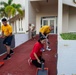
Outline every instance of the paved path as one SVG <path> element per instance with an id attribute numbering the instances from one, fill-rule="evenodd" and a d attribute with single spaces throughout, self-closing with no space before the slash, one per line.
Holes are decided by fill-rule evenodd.
<path id="1" fill-rule="evenodd" d="M 11 59 L 3 61 L 6 63 L 3 65 L 5 66 L 0 67 L 0 75 L 36 75 L 36 70 L 37 70 L 35 66 L 31 65 L 29 66 L 28 62 L 27 61 L 29 57 L 29 55 L 35 42 L 37 41 L 38 37 L 36 37 L 36 40 L 30 40 L 26 42 L 18 47 L 14 49 L 14 53 L 11 57 Z M 50 35 L 50 39 L 49 37 L 51 44 L 50 45 L 52 49 L 51 51 L 47 51 L 43 53 L 43 56 L 45 60 L 45 67 L 48 67 L 49 71 L 48 70 L 48 75 L 57 75 L 57 58 L 55 57 L 57 50 L 57 35 Z M 0 57 L 0 61 L 2 61 L 4 60 L 2 59 L 6 56 L 4 55 Z"/>

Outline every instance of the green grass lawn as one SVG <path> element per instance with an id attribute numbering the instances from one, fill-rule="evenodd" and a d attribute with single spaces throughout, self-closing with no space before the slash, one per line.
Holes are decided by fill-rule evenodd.
<path id="1" fill-rule="evenodd" d="M 62 39 L 67 40 L 76 40 L 76 33 L 63 33 L 61 34 L 60 34 L 62 38 Z"/>

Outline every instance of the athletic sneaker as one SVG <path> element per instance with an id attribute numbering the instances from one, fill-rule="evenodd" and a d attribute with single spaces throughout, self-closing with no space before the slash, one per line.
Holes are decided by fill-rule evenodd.
<path id="1" fill-rule="evenodd" d="M 14 51 L 12 50 L 10 50 L 10 54 L 14 54 Z"/>
<path id="2" fill-rule="evenodd" d="M 45 52 L 45 49 L 41 50 L 44 52 Z"/>
<path id="3" fill-rule="evenodd" d="M 6 60 L 10 59 L 10 57 L 12 56 L 8 55 L 2 60 Z"/>
<path id="4" fill-rule="evenodd" d="M 50 42 L 48 42 L 46 43 L 50 44 Z"/>
<path id="5" fill-rule="evenodd" d="M 41 48 L 41 51 L 44 52 L 46 50 L 43 48 Z"/>
<path id="6" fill-rule="evenodd" d="M 48 47 L 45 49 L 49 51 L 52 49 Z"/>

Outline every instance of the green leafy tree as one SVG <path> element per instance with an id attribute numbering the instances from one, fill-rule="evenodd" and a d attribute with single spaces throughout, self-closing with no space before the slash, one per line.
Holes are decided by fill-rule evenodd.
<path id="1" fill-rule="evenodd" d="M 17 12 L 19 14 L 21 15 L 19 16 L 23 16 L 23 10 L 21 9 L 21 5 L 19 4 L 13 3 L 12 4 L 13 0 L 8 0 L 8 2 L 1 1 L 0 4 L 1 5 L 3 6 L 0 8 L 0 19 L 2 17 L 6 17 L 10 18 L 11 16 L 15 16 Z"/>

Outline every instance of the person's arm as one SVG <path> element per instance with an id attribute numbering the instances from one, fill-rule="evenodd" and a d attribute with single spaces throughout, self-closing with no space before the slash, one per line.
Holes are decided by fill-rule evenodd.
<path id="1" fill-rule="evenodd" d="M 0 38 L 4 38 L 4 32 L 2 32 Z"/>
<path id="2" fill-rule="evenodd" d="M 25 32 L 29 32 L 30 31 L 30 27 L 29 29 Z"/>
<path id="3" fill-rule="evenodd" d="M 4 36 L 4 33 L 3 30 L 1 35 Z"/>
<path id="4" fill-rule="evenodd" d="M 38 62 L 41 63 L 38 57 L 34 51 L 34 55 Z"/>
<path id="5" fill-rule="evenodd" d="M 26 32 L 29 32 L 31 30 L 30 26 Z"/>
<path id="6" fill-rule="evenodd" d="M 1 27 L 1 32 L 2 30 L 0 38 L 4 38 L 5 37 L 4 34 L 3 27 Z"/>

